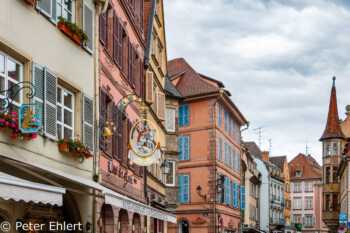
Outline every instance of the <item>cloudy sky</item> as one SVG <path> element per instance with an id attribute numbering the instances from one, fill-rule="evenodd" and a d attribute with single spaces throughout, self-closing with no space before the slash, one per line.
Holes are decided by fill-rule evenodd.
<path id="1" fill-rule="evenodd" d="M 321 144 L 318 140 L 322 134 L 326 123 L 332 81 L 332 77 L 336 76 L 338 107 L 340 118 L 345 120 L 345 107 L 350 101 L 350 1 L 324 0 L 275 0 L 165 0 L 165 12 L 168 59 L 183 57 L 199 72 L 222 81 L 231 93 L 233 100 L 247 119 L 251 122 L 250 129 L 243 134 L 244 140 L 258 142 L 258 137 L 254 129 L 263 126 L 261 149 L 268 150 L 270 146 L 268 140 L 272 137 L 272 156 L 287 155 L 290 160 L 300 152 L 305 153 L 306 141 L 308 141 L 309 152 L 321 163 Z"/>

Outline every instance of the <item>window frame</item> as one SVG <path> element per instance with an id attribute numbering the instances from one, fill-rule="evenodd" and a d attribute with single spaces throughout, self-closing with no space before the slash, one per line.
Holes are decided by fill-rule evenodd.
<path id="1" fill-rule="evenodd" d="M 16 85 L 17 84 L 23 81 L 23 63 L 19 62 L 19 61 L 1 50 L 0 49 L 0 54 L 4 56 L 4 74 L 0 73 L 0 75 L 3 79 L 4 77 L 4 90 L 9 90 L 8 83 L 10 81 Z M 20 67 L 19 81 L 16 80 L 8 76 L 8 59 L 12 60 L 15 64 L 16 62 Z M 17 94 L 19 94 L 19 102 L 13 99 L 11 103 L 12 104 L 14 104 L 19 109 L 23 103 L 23 92 L 21 91 Z M 6 96 L 1 94 L 0 93 L 0 98 L 6 98 Z M 18 86 L 21 87 L 23 86 Z"/>
<path id="2" fill-rule="evenodd" d="M 64 87 L 60 85 L 57 85 L 57 89 L 61 88 L 61 99 L 62 103 L 59 103 L 58 99 L 56 103 L 56 110 L 58 115 L 58 107 L 61 107 L 61 122 L 60 122 L 57 117 L 57 121 L 56 124 L 60 125 L 62 130 L 61 131 L 62 135 L 58 135 L 58 126 L 57 129 L 57 134 L 59 139 L 63 139 L 64 137 L 64 126 L 72 131 L 72 140 L 75 136 L 74 132 L 75 124 L 75 118 L 74 120 L 75 112 L 75 94 Z M 68 107 L 64 106 L 64 91 L 68 92 L 67 93 L 72 95 L 72 109 L 71 111 Z M 69 126 L 64 123 L 64 110 L 66 110 L 72 113 L 72 126 Z"/>
<path id="3" fill-rule="evenodd" d="M 172 171 L 173 176 L 172 183 L 167 183 L 167 177 L 165 180 L 165 184 L 170 187 L 174 187 L 176 182 L 175 181 L 175 177 L 176 173 L 175 172 L 176 168 L 175 170 L 176 162 L 174 161 L 166 161 L 167 163 L 172 164 L 174 165 L 172 165 L 173 167 L 173 173 Z"/>
<path id="4" fill-rule="evenodd" d="M 64 6 L 64 3 L 62 3 L 66 0 L 56 0 L 56 21 L 58 21 L 58 17 L 60 16 L 64 18 L 67 19 L 65 17 L 63 17 L 63 13 L 65 10 L 69 13 L 68 8 L 67 10 Z M 75 23 L 75 12 L 76 10 L 75 1 L 73 0 L 70 2 L 72 3 L 72 7 L 71 16 L 72 20 L 66 19 L 70 21 L 74 23 Z M 61 15 L 58 15 L 57 12 L 58 6 L 60 6 L 62 10 Z"/>
<path id="5" fill-rule="evenodd" d="M 176 130 L 176 110 L 171 108 L 166 108 L 166 128 L 168 132 L 175 132 Z M 173 122 L 172 123 L 172 128 L 168 128 L 168 111 L 172 111 Z"/>
<path id="6" fill-rule="evenodd" d="M 302 203 L 301 198 L 295 198 L 294 200 L 293 209 L 297 210 L 301 210 L 302 208 Z M 296 204 L 299 203 L 299 206 L 296 207 Z"/>

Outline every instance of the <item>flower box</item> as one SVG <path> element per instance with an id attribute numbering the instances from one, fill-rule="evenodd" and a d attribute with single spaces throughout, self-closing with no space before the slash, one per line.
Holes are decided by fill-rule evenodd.
<path id="1" fill-rule="evenodd" d="M 76 139 L 75 140 L 68 138 L 70 139 L 60 139 L 58 143 L 59 145 L 59 150 L 70 153 L 73 156 L 81 159 L 81 163 L 86 159 L 93 157 L 91 152 L 87 146 L 86 146 L 80 141 Z"/>
<path id="2" fill-rule="evenodd" d="M 66 142 L 62 142 L 59 146 L 59 150 L 66 152 L 69 152 L 69 147 L 67 143 Z"/>
<path id="3" fill-rule="evenodd" d="M 68 36 L 71 37 L 73 36 L 73 32 L 71 28 L 65 24 L 61 22 L 58 23 L 58 28 L 64 33 Z"/>
<path id="4" fill-rule="evenodd" d="M 59 19 L 58 28 L 69 37 L 76 43 L 79 45 L 80 45 L 84 42 L 88 41 L 89 39 L 85 31 L 84 31 L 80 28 L 74 23 L 69 21 L 62 17 L 58 17 Z"/>
<path id="5" fill-rule="evenodd" d="M 23 0 L 28 4 L 33 5 L 35 2 L 35 0 Z"/>

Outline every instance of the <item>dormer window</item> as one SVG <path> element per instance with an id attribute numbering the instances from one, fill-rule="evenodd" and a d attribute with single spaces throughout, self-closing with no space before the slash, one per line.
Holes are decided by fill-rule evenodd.
<path id="1" fill-rule="evenodd" d="M 300 177 L 301 175 L 301 171 L 296 171 L 296 177 Z"/>

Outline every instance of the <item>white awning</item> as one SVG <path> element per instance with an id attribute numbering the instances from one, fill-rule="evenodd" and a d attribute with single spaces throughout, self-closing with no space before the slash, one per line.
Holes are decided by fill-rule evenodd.
<path id="1" fill-rule="evenodd" d="M 108 189 L 103 190 L 103 194 L 105 194 L 105 203 L 108 204 L 128 210 L 132 211 L 139 214 L 152 217 L 158 219 L 169 222 L 176 223 L 177 221 L 177 216 L 161 210 L 151 207 L 139 202 L 127 197 Z"/>
<path id="2" fill-rule="evenodd" d="M 32 182 L 25 180 L 0 172 L 0 197 L 6 200 L 13 199 L 14 201 L 18 201 L 22 200 L 26 202 L 30 202 L 47 204 L 54 205 L 63 206 L 63 195 L 67 191 L 63 188 Z"/>

